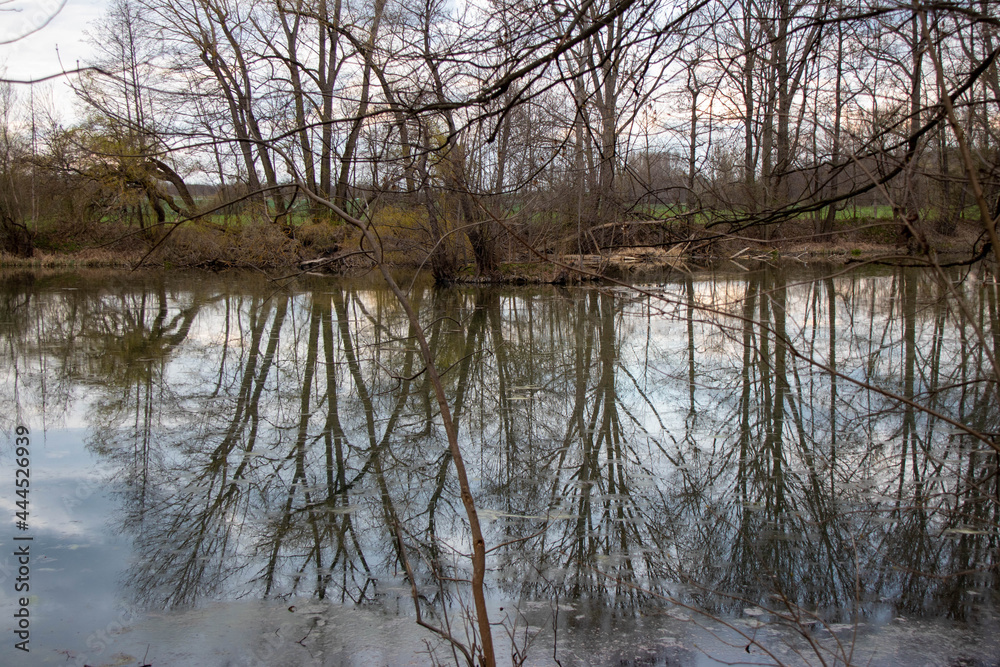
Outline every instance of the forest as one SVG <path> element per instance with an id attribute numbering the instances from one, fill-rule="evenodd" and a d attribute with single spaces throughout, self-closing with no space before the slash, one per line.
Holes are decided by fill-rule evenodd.
<path id="1" fill-rule="evenodd" d="M 99 249 L 105 256 L 189 266 L 286 266 L 307 258 L 324 258 L 332 269 L 377 262 L 424 267 L 443 283 L 466 275 L 495 281 L 509 263 L 632 252 L 730 256 L 743 249 L 808 244 L 854 249 L 873 244 L 889 255 L 921 258 L 956 253 L 962 262 L 997 256 L 999 55 L 997 3 L 930 3 L 636 0 L 447 2 L 442 0 L 284 0 L 272 2 L 113 0 L 103 19 L 88 29 L 96 56 L 67 77 L 78 99 L 77 120 L 67 124 L 29 87 L 7 78 L 0 89 L 0 215 L 3 249 L 10 255 Z"/>

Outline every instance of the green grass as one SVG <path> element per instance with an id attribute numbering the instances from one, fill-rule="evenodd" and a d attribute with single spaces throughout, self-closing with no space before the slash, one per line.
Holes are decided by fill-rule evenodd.
<path id="1" fill-rule="evenodd" d="M 892 207 L 887 205 L 876 205 L 872 206 L 848 206 L 838 211 L 835 217 L 836 220 L 847 220 L 851 221 L 870 220 L 891 220 L 894 216 Z M 825 218 L 829 209 L 825 208 L 818 212 L 819 219 Z"/>

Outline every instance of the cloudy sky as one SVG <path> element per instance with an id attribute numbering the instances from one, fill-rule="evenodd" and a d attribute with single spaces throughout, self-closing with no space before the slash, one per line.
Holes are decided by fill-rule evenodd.
<path id="1" fill-rule="evenodd" d="M 104 10 L 106 0 L 64 0 L 27 0 L 0 0 L 0 43 L 0 71 L 5 71 L 5 77 L 12 79 L 30 79 L 56 74 L 62 71 L 76 68 L 78 61 L 85 63 L 91 50 L 86 41 L 86 32 L 92 22 L 99 18 Z M 51 90 L 52 97 L 59 110 L 71 115 L 72 95 L 64 81 L 56 80 L 45 88 Z M 47 26 L 44 22 L 55 14 Z M 36 33 L 27 34 L 43 25 Z"/>

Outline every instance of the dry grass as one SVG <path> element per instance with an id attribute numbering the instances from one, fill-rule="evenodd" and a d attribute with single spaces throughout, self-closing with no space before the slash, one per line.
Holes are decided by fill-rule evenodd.
<path id="1" fill-rule="evenodd" d="M 310 257 L 324 257 L 336 254 L 346 246 L 357 244 L 357 232 L 345 224 L 338 224 L 330 222 L 308 222 L 295 229 L 294 234 L 295 239 L 301 244 L 304 253 Z"/>
<path id="2" fill-rule="evenodd" d="M 299 243 L 285 235 L 280 229 L 268 221 L 252 221 L 238 226 L 224 229 L 191 223 L 177 228 L 154 255 L 154 262 L 170 266 L 213 268 L 249 268 L 272 269 L 287 267 L 296 263 L 301 256 Z"/>
<path id="3" fill-rule="evenodd" d="M 142 251 L 132 251 L 124 253 L 106 248 L 88 248 L 69 253 L 58 253 L 36 250 L 31 258 L 16 257 L 5 253 L 0 253 L 0 267 L 5 268 L 131 268 L 142 258 Z"/>
<path id="4" fill-rule="evenodd" d="M 232 225 L 186 223 L 174 230 L 166 241 L 143 263 L 147 265 L 220 269 L 229 268 L 286 269 L 306 259 L 337 258 L 336 264 L 323 269 L 347 273 L 368 269 L 371 262 L 350 252 L 357 248 L 358 234 L 351 227 L 328 221 L 307 223 L 295 228 L 290 236 L 266 217 L 244 218 Z M 903 255 L 907 249 L 893 242 L 885 224 L 865 229 L 843 230 L 823 239 L 814 236 L 812 220 L 781 224 L 770 241 L 743 234 L 664 247 L 626 247 L 598 255 L 585 255 L 583 261 L 590 270 L 610 269 L 625 272 L 683 267 L 686 259 L 776 260 L 780 258 L 802 261 L 846 262 Z M 0 253 L 0 267 L 44 268 L 49 267 L 89 267 L 132 268 L 152 246 L 150 239 L 133 228 L 110 223 L 100 228 L 86 227 L 76 236 L 47 229 L 37 231 L 35 256 L 27 259 Z M 445 237 L 436 245 L 427 212 L 422 208 L 387 205 L 375 212 L 372 224 L 390 266 L 433 268 L 428 256 L 435 247 L 442 254 L 435 259 L 450 264 L 454 279 L 463 280 L 473 257 L 465 233 L 444 217 L 437 221 Z M 932 224 L 924 227 L 927 242 L 940 254 L 967 253 L 977 245 L 981 229 L 972 223 L 961 222 L 948 234 L 942 234 Z M 503 274 L 506 281 L 552 282 L 561 278 L 556 266 L 526 266 L 535 262 L 529 255 L 507 249 Z M 581 261 L 577 255 L 564 255 L 561 261 L 572 266 Z"/>
<path id="5" fill-rule="evenodd" d="M 435 261 L 450 268 L 457 275 L 458 269 L 471 261 L 472 254 L 465 233 L 457 228 L 457 224 L 449 216 L 439 216 L 435 222 L 438 230 L 434 230 L 426 209 L 387 205 L 382 207 L 373 214 L 372 225 L 377 237 L 381 243 L 385 261 L 392 266 L 431 268 L 431 254 L 436 253 Z"/>
<path id="6" fill-rule="evenodd" d="M 699 250 L 698 254 L 721 259 L 774 260 L 780 258 L 789 258 L 804 261 L 821 261 L 837 263 L 907 255 L 907 246 L 898 244 L 898 228 L 895 224 L 884 221 L 876 224 L 837 231 L 825 237 L 816 237 L 812 221 L 784 222 L 770 240 L 740 235 L 719 239 L 709 246 Z M 929 247 L 941 255 L 968 254 L 976 245 L 982 229 L 968 222 L 958 222 L 950 234 L 941 234 L 933 225 L 924 224 L 921 230 Z"/>

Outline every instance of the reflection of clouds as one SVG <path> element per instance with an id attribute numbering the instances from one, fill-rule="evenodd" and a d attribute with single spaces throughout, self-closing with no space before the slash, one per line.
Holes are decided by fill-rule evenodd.
<path id="1" fill-rule="evenodd" d="M 49 530 L 62 536 L 79 538 L 102 532 L 107 520 L 107 497 L 109 489 L 105 472 L 101 471 L 83 446 L 84 431 L 67 428 L 45 431 L 38 430 L 32 433 L 31 460 L 30 525 L 32 529 Z M 66 422 L 84 421 L 84 415 L 70 411 Z M 17 498 L 7 498 L 5 494 L 0 500 L 0 506 L 7 510 Z"/>
<path id="2" fill-rule="evenodd" d="M 44 483 L 36 486 L 33 500 L 38 510 L 31 515 L 31 528 L 50 529 L 68 537 L 82 537 L 102 530 L 108 518 L 101 508 L 105 500 L 106 481 L 98 478 L 84 478 L 67 476 L 45 476 Z"/>
<path id="3" fill-rule="evenodd" d="M 987 533 L 954 522 L 943 494 L 923 504 L 933 519 L 921 522 L 905 508 L 888 522 L 894 492 L 903 505 L 936 455 L 943 436 L 927 418 L 917 415 L 927 447 L 903 456 L 897 443 L 898 406 L 841 383 L 834 402 L 828 377 L 788 354 L 778 371 L 774 295 L 784 289 L 785 328 L 800 349 L 822 356 L 829 347 L 826 299 L 819 286 L 762 284 L 752 314 L 769 325 L 696 317 L 689 331 L 686 308 L 639 312 L 606 295 L 545 299 L 529 292 L 442 291 L 422 302 L 455 318 L 431 334 L 457 409 L 463 446 L 490 546 L 492 584 L 509 596 L 577 597 L 620 609 L 635 609 L 644 597 L 606 575 L 665 591 L 683 576 L 766 602 L 774 584 L 816 603 L 848 604 L 853 596 L 854 536 L 866 592 L 892 599 L 908 587 L 934 591 L 913 605 L 932 612 L 955 584 L 909 581 L 899 573 L 907 567 L 954 569 L 960 539 L 985 567 L 997 558 L 983 549 Z M 265 299 L 251 287 L 241 286 L 191 312 L 191 326 L 158 330 L 136 314 L 142 299 L 101 300 L 102 327 L 85 348 L 66 355 L 68 367 L 90 368 L 94 357 L 116 355 L 115 374 L 87 394 L 88 453 L 75 433 L 50 443 L 52 480 L 81 502 L 53 510 L 48 527 L 64 521 L 75 544 L 84 543 L 83 527 L 100 531 L 87 503 L 103 491 L 75 472 L 93 452 L 121 485 L 126 529 L 136 533 L 136 560 L 128 572 L 130 589 L 152 605 L 192 602 L 211 594 L 303 594 L 369 601 L 387 595 L 400 576 L 392 521 L 398 518 L 422 594 L 436 602 L 440 596 L 430 568 L 465 576 L 468 535 L 429 389 L 414 359 L 402 313 L 374 290 L 306 291 Z M 898 374 L 903 353 L 897 345 L 872 358 L 865 342 L 893 322 L 883 314 L 893 295 L 862 281 L 838 285 L 876 314 L 850 329 L 837 317 L 837 362 L 844 372 Z M 930 557 L 912 563 L 907 548 L 932 533 L 950 539 Z M 191 293 L 175 289 L 160 303 L 177 322 Z M 954 491 L 964 478 L 950 468 L 922 480 Z M 915 341 L 933 340 L 934 312 L 917 314 Z M 942 374 L 956 373 L 952 336 L 942 350 Z M 735 280 L 719 293 L 747 293 L 747 280 Z M 146 346 L 115 347 L 128 334 Z M 692 410 L 690 353 L 696 375 Z"/>
<path id="4" fill-rule="evenodd" d="M 115 531 L 108 529 L 108 517 L 114 513 L 116 503 L 104 493 L 94 493 L 68 513 L 59 506 L 58 496 L 71 492 L 83 480 L 65 476 L 52 479 L 45 468 L 37 465 L 37 476 L 46 483 L 33 488 L 32 503 L 31 581 L 32 611 L 42 623 L 31 637 L 31 655 L 53 655 L 57 652 L 65 652 L 64 664 L 76 664 L 67 657 L 87 650 L 86 640 L 93 633 L 118 618 L 119 591 L 115 583 L 127 566 L 131 551 L 127 540 L 121 540 Z M 3 584 L 2 591 L 14 590 L 11 585 Z"/>

